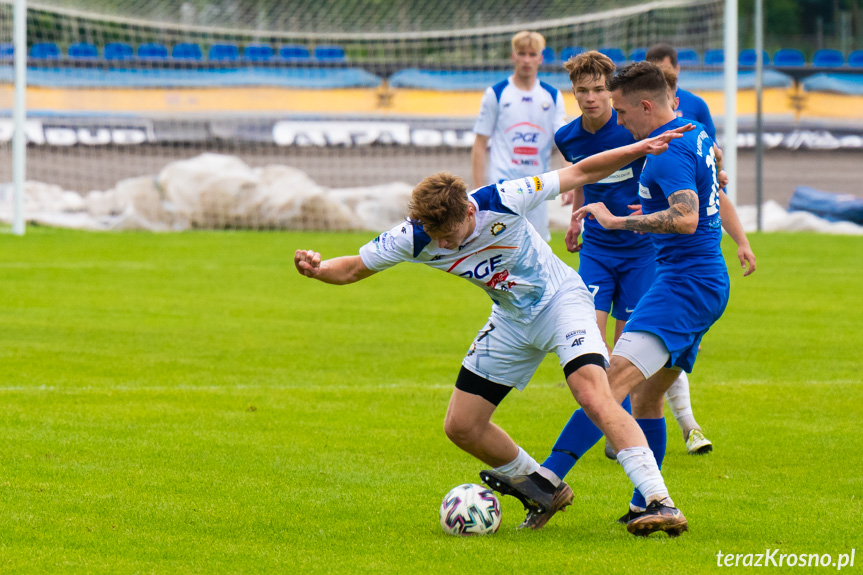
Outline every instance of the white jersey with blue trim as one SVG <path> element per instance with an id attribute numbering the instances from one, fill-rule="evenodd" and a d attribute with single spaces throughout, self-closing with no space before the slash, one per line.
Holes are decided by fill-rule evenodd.
<path id="1" fill-rule="evenodd" d="M 381 271 L 402 262 L 421 263 L 464 278 L 486 291 L 494 303 L 493 310 L 517 321 L 527 321 L 534 317 L 564 284 L 584 285 L 577 273 L 556 256 L 523 215 L 540 203 L 557 196 L 559 192 L 559 179 L 556 171 L 538 175 L 482 187 L 470 193 L 469 198 L 476 210 L 474 231 L 457 250 L 442 249 L 426 234 L 420 224 L 406 222 L 379 236 L 361 248 L 359 253 L 366 267 L 374 271 Z"/>
<path id="2" fill-rule="evenodd" d="M 550 168 L 551 151 L 555 132 L 565 124 L 565 106 L 561 92 L 556 88 L 538 80 L 532 90 L 524 91 L 516 87 L 511 75 L 508 79 L 486 89 L 482 101 L 480 112 L 474 127 L 474 133 L 490 137 L 489 182 L 495 183 L 547 172 Z"/>

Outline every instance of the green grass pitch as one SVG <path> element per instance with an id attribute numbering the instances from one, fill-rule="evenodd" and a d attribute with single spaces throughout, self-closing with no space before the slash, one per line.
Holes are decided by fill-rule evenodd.
<path id="1" fill-rule="evenodd" d="M 315 248 L 327 257 L 353 253 L 375 234 L 262 233 L 100 234 L 32 228 L 24 238 L 1 235 L 0 426 L 0 573 L 15 573 L 693 573 L 718 571 L 716 553 L 849 553 L 856 548 L 855 573 L 863 566 L 863 459 L 861 455 L 863 238 L 799 234 L 754 235 L 758 271 L 742 279 L 730 241 L 723 240 L 732 279 L 732 298 L 724 316 L 706 337 L 691 381 L 696 416 L 717 449 L 706 457 L 687 456 L 675 422 L 669 417 L 669 447 L 663 471 L 672 494 L 690 521 L 691 532 L 679 538 L 634 538 L 613 521 L 625 510 L 631 487 L 621 469 L 594 448 L 567 477 L 576 494 L 574 505 L 538 532 L 516 530 L 524 515 L 516 499 L 502 497 L 503 523 L 497 535 L 477 538 L 447 537 L 438 526 L 438 505 L 452 485 L 477 481 L 481 465 L 448 442 L 441 424 L 460 360 L 490 311 L 488 297 L 467 283 L 422 266 L 403 265 L 352 286 L 329 286 L 298 276 L 291 261 L 295 248 Z M 506 398 L 494 420 L 542 461 L 575 406 L 554 357 L 549 357 L 526 390 Z M 578 265 L 557 234 L 552 244 L 567 262 Z"/>

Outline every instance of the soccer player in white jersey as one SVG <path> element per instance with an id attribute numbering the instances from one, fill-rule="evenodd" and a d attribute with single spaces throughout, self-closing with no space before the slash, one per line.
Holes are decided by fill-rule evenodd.
<path id="1" fill-rule="evenodd" d="M 504 430 L 489 421 L 496 408 L 512 388 L 523 389 L 547 353 L 556 352 L 575 400 L 618 449 L 618 460 L 633 484 L 650 502 L 662 502 L 662 509 L 672 509 L 675 514 L 657 513 L 654 521 L 669 533 L 677 534 L 687 529 L 686 519 L 673 505 L 654 458 L 638 425 L 612 396 L 605 370 L 609 356 L 596 324 L 592 297 L 576 272 L 557 257 L 524 217 L 529 210 L 564 191 L 603 179 L 640 156 L 664 152 L 669 143 L 693 127 L 681 126 L 658 136 L 598 154 L 579 163 L 557 171 L 482 187 L 468 194 L 462 179 L 443 173 L 428 177 L 413 190 L 408 220 L 363 246 L 358 255 L 324 259 L 313 250 L 296 250 L 294 261 L 299 274 L 331 284 L 351 284 L 402 262 L 421 263 L 464 278 L 483 289 L 493 301 L 491 316 L 474 340 L 463 361 L 446 414 L 445 430 L 449 438 L 459 447 L 495 469 L 481 472 L 482 480 L 499 490 L 498 479 L 511 475 L 530 477 L 528 492 L 515 494 L 530 511 L 560 510 L 572 502 L 572 491 L 563 480 L 555 484 L 538 473 L 538 463 L 514 442 Z"/>
<path id="2" fill-rule="evenodd" d="M 550 169 L 554 132 L 565 124 L 565 106 L 562 94 L 557 88 L 538 80 L 538 70 L 543 61 L 542 52 L 545 47 L 545 38 L 537 32 L 523 31 L 513 36 L 511 58 L 514 64 L 514 73 L 505 80 L 486 89 L 474 130 L 476 135 L 471 156 L 474 187 L 511 180 L 546 172 Z M 550 241 L 547 203 L 542 202 L 526 215 L 545 241 Z"/>

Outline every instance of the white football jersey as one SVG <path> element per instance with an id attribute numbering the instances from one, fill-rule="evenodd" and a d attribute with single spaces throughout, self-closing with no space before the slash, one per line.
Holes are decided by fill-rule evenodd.
<path id="1" fill-rule="evenodd" d="M 488 173 L 488 182 L 493 183 L 549 172 L 554 133 L 567 122 L 563 97 L 559 89 L 538 80 L 531 91 L 523 91 L 516 87 L 511 75 L 508 79 L 486 89 L 482 101 L 480 112 L 474 127 L 475 134 L 488 136 L 490 145 Z M 547 207 L 540 203 L 537 215 L 528 214 L 529 218 L 544 238 L 549 241 Z"/>
<path id="2" fill-rule="evenodd" d="M 421 263 L 467 279 L 487 292 L 494 303 L 494 310 L 517 321 L 528 321 L 538 313 L 564 283 L 575 282 L 583 288 L 583 283 L 577 273 L 556 256 L 523 215 L 541 203 L 559 194 L 559 179 L 555 171 L 536 176 L 527 177 L 479 188 L 468 195 L 476 210 L 476 225 L 473 232 L 457 250 L 441 249 L 425 232 L 420 224 L 406 222 L 379 236 L 361 248 L 359 254 L 369 270 L 381 271 L 402 262 Z"/>

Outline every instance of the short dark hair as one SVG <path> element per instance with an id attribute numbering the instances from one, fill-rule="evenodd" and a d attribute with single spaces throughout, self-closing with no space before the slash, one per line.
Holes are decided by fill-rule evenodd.
<path id="1" fill-rule="evenodd" d="M 668 85 L 664 75 L 662 69 L 655 64 L 644 61 L 631 63 L 618 69 L 617 73 L 607 81 L 606 87 L 609 92 L 620 90 L 624 97 L 628 97 L 632 94 L 642 94 L 652 101 L 667 102 Z"/>
<path id="2" fill-rule="evenodd" d="M 646 61 L 656 63 L 662 62 L 665 58 L 669 58 L 672 66 L 676 68 L 678 61 L 676 49 L 670 45 L 665 43 L 659 43 L 652 46 L 647 52 L 645 58 Z"/>

